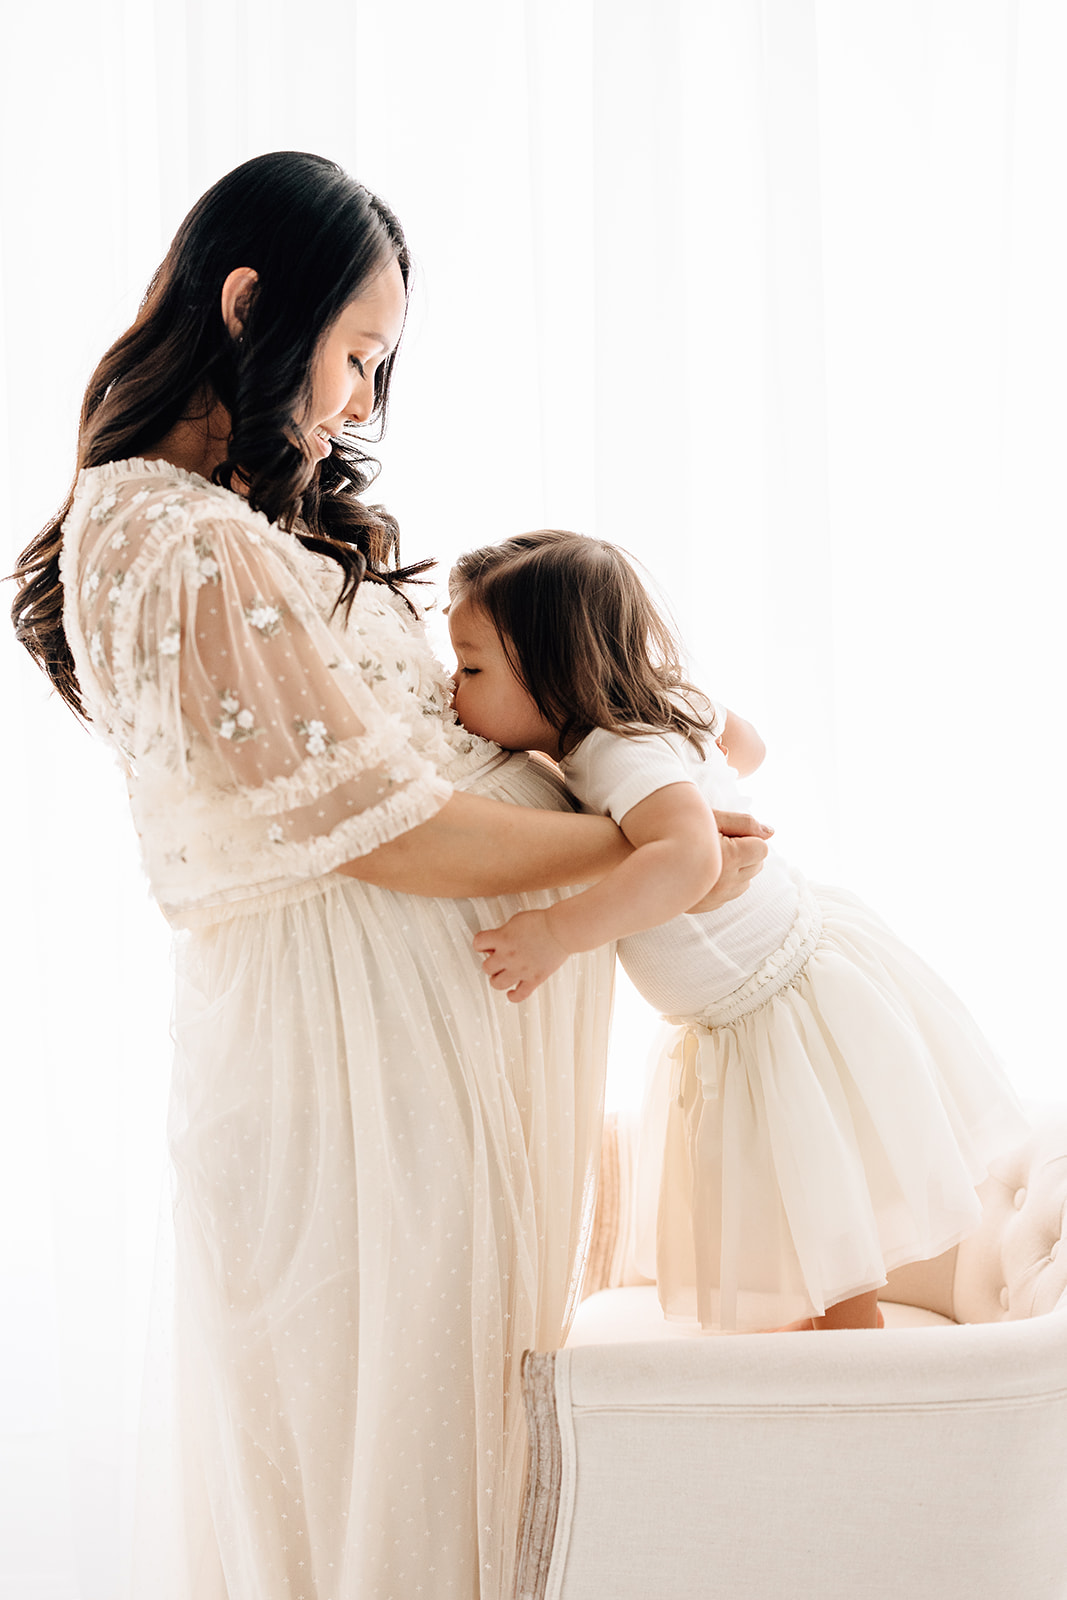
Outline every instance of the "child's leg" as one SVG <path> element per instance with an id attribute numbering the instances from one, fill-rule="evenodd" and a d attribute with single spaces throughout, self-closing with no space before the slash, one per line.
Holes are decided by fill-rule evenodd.
<path id="1" fill-rule="evenodd" d="M 766 1331 L 772 1332 L 821 1330 L 839 1328 L 883 1328 L 885 1324 L 884 1317 L 877 1302 L 877 1290 L 835 1304 L 821 1317 L 807 1317 Z M 867 1320 L 870 1316 L 870 1303 L 873 1299 L 873 1320 Z"/>
<path id="2" fill-rule="evenodd" d="M 811 1326 L 816 1330 L 827 1330 L 847 1328 L 873 1328 L 885 1325 L 878 1307 L 878 1295 L 875 1289 L 837 1303 L 829 1307 L 823 1316 L 811 1318 Z"/>

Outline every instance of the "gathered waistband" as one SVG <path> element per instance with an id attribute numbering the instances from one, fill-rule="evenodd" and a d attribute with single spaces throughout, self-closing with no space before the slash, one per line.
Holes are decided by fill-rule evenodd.
<path id="1" fill-rule="evenodd" d="M 729 1024 L 769 1002 L 796 978 L 817 946 L 822 932 L 822 914 L 817 900 L 806 884 L 798 881 L 799 901 L 795 921 L 785 941 L 743 985 L 697 1015 L 667 1016 L 663 1019 L 681 1028 L 670 1053 L 674 1063 L 669 1094 L 684 1107 L 695 1078 L 703 1099 L 716 1099 L 721 1093 L 721 1077 L 726 1057 L 711 1045 L 715 1030 Z"/>
<path id="2" fill-rule="evenodd" d="M 230 898 L 221 898 L 214 901 L 178 908 L 162 908 L 174 931 L 199 931 L 238 919 L 292 906 L 325 894 L 329 889 L 346 880 L 337 872 L 328 872 L 317 877 L 292 880 L 284 886 L 251 894 L 244 890 Z"/>
<path id="3" fill-rule="evenodd" d="M 798 882 L 798 909 L 792 928 L 780 947 L 771 954 L 744 984 L 698 1014 L 665 1016 L 668 1023 L 711 1028 L 723 1026 L 758 1008 L 787 986 L 799 973 L 818 944 L 823 925 L 820 906 L 809 886 L 803 882 Z"/>

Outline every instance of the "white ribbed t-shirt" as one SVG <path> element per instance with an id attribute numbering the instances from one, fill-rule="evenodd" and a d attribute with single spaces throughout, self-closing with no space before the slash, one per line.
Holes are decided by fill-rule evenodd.
<path id="1" fill-rule="evenodd" d="M 665 924 L 619 941 L 618 952 L 626 972 L 649 1003 L 668 1016 L 695 1016 L 726 997 L 750 978 L 789 936 L 798 910 L 798 890 L 795 876 L 773 852 L 743 894 L 715 911 L 696 915 L 683 914 Z M 568 788 L 587 811 L 609 816 L 619 824 L 633 807 L 659 789 L 681 781 L 693 781 L 711 808 L 744 810 L 735 775 L 718 745 L 708 739 L 703 757 L 697 745 L 677 733 L 652 731 L 632 737 L 596 728 L 560 763 Z M 721 731 L 725 716 L 718 707 L 713 733 Z"/>

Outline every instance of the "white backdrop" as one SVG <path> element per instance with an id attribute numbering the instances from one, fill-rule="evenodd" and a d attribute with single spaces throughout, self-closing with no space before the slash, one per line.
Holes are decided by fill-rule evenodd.
<path id="1" fill-rule="evenodd" d="M 575 526 L 620 541 L 646 563 L 669 596 L 703 682 L 761 727 L 772 753 L 750 792 L 799 865 L 860 891 L 961 990 L 1030 1098 L 1063 1098 L 1065 1053 L 1058 1032 L 1067 873 L 1061 820 L 1067 309 L 1067 9 L 1050 0 L 453 0 L 360 0 L 298 15 L 277 0 L 60 1 L 7 22 L 0 97 L 1 507 L 5 570 L 66 492 L 81 391 L 95 359 L 124 326 L 187 205 L 225 169 L 271 147 L 322 150 L 381 192 L 405 222 L 419 269 L 379 492 L 401 518 L 407 557 L 457 550 L 535 525 Z M 161 1181 L 170 1004 L 166 931 L 140 880 L 119 776 L 6 639 L 0 640 L 7 746 L 1 800 L 5 820 L 3 1222 L 7 1240 L 0 1583 L 3 1600 L 109 1600 L 122 1593 L 132 1511 L 131 1472 Z M 633 1098 L 650 1023 L 630 1000 L 613 1065 L 613 1098 Z"/>

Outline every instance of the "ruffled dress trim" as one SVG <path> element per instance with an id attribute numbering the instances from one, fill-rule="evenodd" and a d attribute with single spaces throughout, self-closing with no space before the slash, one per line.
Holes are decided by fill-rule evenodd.
<path id="1" fill-rule="evenodd" d="M 280 844 L 276 847 L 279 867 L 292 867 L 292 878 L 268 881 L 259 893 L 244 886 L 208 899 L 198 897 L 188 902 L 161 902 L 161 909 L 172 927 L 180 929 L 201 928 L 299 902 L 325 890 L 331 880 L 330 875 L 346 863 L 367 854 L 433 817 L 449 799 L 453 788 L 443 779 L 409 785 L 376 811 L 377 827 L 368 830 L 366 817 L 361 813 L 336 826 L 330 835 L 297 844 Z"/>

